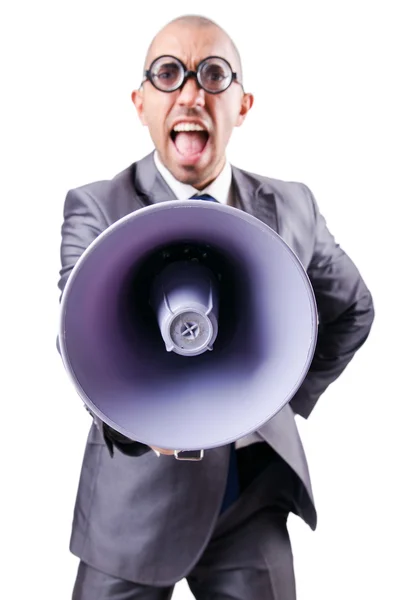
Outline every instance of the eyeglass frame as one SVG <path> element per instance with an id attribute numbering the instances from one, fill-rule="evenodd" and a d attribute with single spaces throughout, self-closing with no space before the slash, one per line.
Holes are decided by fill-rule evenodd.
<path id="1" fill-rule="evenodd" d="M 172 93 L 182 88 L 189 78 L 195 78 L 197 85 L 207 93 L 214 95 L 222 93 L 229 89 L 233 82 L 238 83 L 244 92 L 243 84 L 239 81 L 237 72 L 233 71 L 232 67 L 228 61 L 222 57 L 213 55 L 207 57 L 203 59 L 198 63 L 196 71 L 187 69 L 186 65 L 178 58 L 168 54 L 166 55 L 161 55 L 153 60 L 148 69 L 144 71 L 144 78 L 141 83 L 140 88 L 144 82 L 148 81 L 159 91 L 166 93 Z M 210 59 L 219 59 L 225 63 L 230 68 L 231 76 L 229 84 L 225 89 L 218 91 L 210 91 L 203 87 L 198 78 L 201 65 Z M 157 87 L 154 82 L 151 73 L 153 65 L 162 58 L 173 58 L 183 69 L 183 78 L 180 84 L 176 88 L 169 90 L 164 90 Z"/>

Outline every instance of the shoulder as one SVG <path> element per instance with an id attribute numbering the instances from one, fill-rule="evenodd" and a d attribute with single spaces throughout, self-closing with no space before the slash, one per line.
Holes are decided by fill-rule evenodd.
<path id="1" fill-rule="evenodd" d="M 307 196 L 311 194 L 309 187 L 305 183 L 298 181 L 285 180 L 274 178 L 256 173 L 250 172 L 233 166 L 233 170 L 235 174 L 239 174 L 239 176 L 252 184 L 257 186 L 259 184 L 265 193 L 273 193 L 279 195 L 289 196 L 298 194 L 299 195 Z"/>
<path id="2" fill-rule="evenodd" d="M 274 196 L 278 210 L 289 210 L 306 213 L 309 218 L 313 217 L 314 213 L 313 209 L 314 199 L 313 195 L 308 185 L 302 182 L 298 181 L 283 180 L 247 171 L 233 167 L 233 171 L 240 186 L 255 188 L 264 194 L 271 194 Z"/>
<path id="3" fill-rule="evenodd" d="M 140 207 L 140 204 L 134 182 L 134 172 L 137 163 L 133 163 L 110 179 L 97 180 L 74 188 L 69 190 L 66 197 L 64 211 L 65 215 L 76 210 L 76 207 L 80 207 L 80 211 L 84 210 L 88 213 L 96 214 L 99 217 L 108 225 L 114 222 Z"/>
<path id="4" fill-rule="evenodd" d="M 132 185 L 132 175 L 135 163 L 120 172 L 110 179 L 103 179 L 90 182 L 73 188 L 69 191 L 80 196 L 85 195 L 97 199 L 108 197 L 110 191 L 113 193 L 116 191 L 125 189 Z"/>

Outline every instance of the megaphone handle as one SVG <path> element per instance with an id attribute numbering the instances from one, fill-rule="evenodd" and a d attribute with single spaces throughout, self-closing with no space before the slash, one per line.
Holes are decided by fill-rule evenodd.
<path id="1" fill-rule="evenodd" d="M 89 409 L 87 405 L 83 403 L 83 405 L 88 412 L 92 418 L 95 426 L 96 426 L 99 431 L 102 431 L 102 426 L 101 428 L 102 423 L 96 415 Z"/>
<path id="2" fill-rule="evenodd" d="M 200 461 L 203 459 L 204 455 L 204 450 L 192 450 L 182 451 L 174 450 L 174 455 L 177 460 L 188 461 Z"/>

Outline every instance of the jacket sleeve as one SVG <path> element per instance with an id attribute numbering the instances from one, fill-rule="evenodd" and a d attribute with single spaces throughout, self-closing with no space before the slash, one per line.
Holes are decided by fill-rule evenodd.
<path id="1" fill-rule="evenodd" d="M 303 186 L 313 207 L 315 228 L 315 244 L 312 258 L 307 271 L 313 287 L 317 303 L 319 318 L 318 338 L 313 360 L 307 375 L 298 391 L 290 402 L 293 411 L 305 418 L 309 416 L 319 398 L 331 383 L 339 377 L 360 347 L 364 344 L 370 332 L 374 317 L 374 310 L 372 297 L 356 266 L 335 241 L 328 229 L 324 218 L 320 213 L 316 202 L 309 189 Z"/>
<path id="2" fill-rule="evenodd" d="M 94 196 L 82 189 L 68 191 L 64 204 L 63 223 L 61 229 L 61 267 L 58 285 L 61 292 L 61 297 L 72 270 L 78 259 L 99 234 L 110 225 Z M 131 440 L 114 430 L 104 423 L 99 423 L 95 420 L 100 429 L 111 456 L 113 456 L 115 447 L 125 454 L 132 456 L 139 456 L 149 451 L 149 446 Z M 59 343 L 57 339 L 57 346 L 59 352 Z"/>

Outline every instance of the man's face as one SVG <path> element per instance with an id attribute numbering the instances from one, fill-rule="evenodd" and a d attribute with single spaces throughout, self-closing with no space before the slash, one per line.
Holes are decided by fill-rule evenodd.
<path id="1" fill-rule="evenodd" d="M 244 93 L 240 85 L 233 82 L 227 90 L 218 94 L 210 94 L 201 89 L 194 78 L 189 78 L 183 87 L 170 93 L 159 91 L 147 80 L 141 90 L 133 91 L 132 98 L 142 123 L 148 126 L 151 137 L 162 162 L 174 176 L 178 180 L 192 185 L 198 189 L 202 189 L 218 176 L 225 163 L 225 150 L 234 127 L 241 125 L 253 101 L 252 95 Z M 154 40 L 146 61 L 145 70 L 149 68 L 153 60 L 163 55 L 173 56 L 179 59 L 189 70 L 196 71 L 199 62 L 210 56 L 222 57 L 230 63 L 233 71 L 238 71 L 238 62 L 229 39 L 222 31 L 215 27 L 198 27 L 179 24 L 173 24 L 164 29 Z M 186 131 L 185 124 L 197 125 L 205 131 Z"/>

